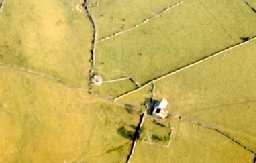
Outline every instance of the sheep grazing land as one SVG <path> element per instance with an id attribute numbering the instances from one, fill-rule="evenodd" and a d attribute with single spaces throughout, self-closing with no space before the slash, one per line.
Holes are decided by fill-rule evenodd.
<path id="1" fill-rule="evenodd" d="M 40 1 L 30 0 L 0 0 L 0 163 L 141 163 L 236 163 L 256 163 L 256 83 L 256 0 L 44 0 Z M 167 116 L 159 117 L 152 111 L 160 100 L 165 98 L 166 104 L 163 109 Z M 158 103 L 160 109 L 162 104 Z"/>

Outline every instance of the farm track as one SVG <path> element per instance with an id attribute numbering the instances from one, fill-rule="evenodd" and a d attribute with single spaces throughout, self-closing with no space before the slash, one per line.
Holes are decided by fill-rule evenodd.
<path id="1" fill-rule="evenodd" d="M 112 83 L 122 81 L 131 79 L 128 77 L 122 77 L 120 78 L 114 79 L 103 81 L 103 83 Z"/>
<path id="2" fill-rule="evenodd" d="M 179 1 L 175 3 L 170 5 L 167 7 L 147 18 L 146 18 L 141 22 L 129 28 L 122 31 L 116 32 L 112 34 L 105 37 L 101 38 L 95 41 L 98 42 L 102 42 L 113 38 L 132 31 L 144 25 L 149 23 L 153 20 L 157 18 L 159 18 L 164 14 L 171 10 L 172 9 L 177 7 L 183 4 L 184 1 Z"/>
<path id="3" fill-rule="evenodd" d="M 103 83 L 112 83 L 121 81 L 128 80 L 132 82 L 137 88 L 140 87 L 140 83 L 135 80 L 134 78 L 130 77 L 123 77 L 115 79 L 114 79 L 103 81 Z"/>
<path id="4" fill-rule="evenodd" d="M 121 95 L 114 98 L 114 101 L 116 101 L 124 97 L 132 94 L 150 85 L 152 81 L 153 82 L 156 82 L 166 78 L 174 75 L 178 73 L 188 69 L 199 64 L 203 63 L 216 57 L 220 55 L 228 55 L 224 53 L 234 49 L 249 43 L 256 40 L 256 36 L 254 36 L 252 37 L 246 41 L 235 44 L 225 48 L 225 49 L 220 50 L 209 55 L 194 62 L 193 62 L 181 67 L 167 73 L 161 76 L 155 78 L 147 82 L 140 87 L 131 91 L 125 93 Z"/>
<path id="5" fill-rule="evenodd" d="M 92 16 L 89 9 L 89 0 L 84 0 L 84 3 L 82 5 L 85 11 L 86 15 L 89 19 L 90 25 L 91 23 L 92 31 L 92 36 L 91 45 L 90 54 L 91 52 L 90 62 L 91 66 L 89 72 L 89 81 L 88 92 L 91 93 L 92 86 L 90 82 L 91 78 L 94 75 L 95 71 L 94 73 L 95 64 L 96 60 L 95 62 L 95 57 L 96 41 L 97 34 L 96 29 L 96 25 Z"/>
<path id="6" fill-rule="evenodd" d="M 235 144 L 239 145 L 241 147 L 245 150 L 255 155 L 256 153 L 254 150 L 240 142 L 239 140 L 231 136 L 223 130 L 221 129 L 219 129 L 209 125 L 203 124 L 202 123 L 193 121 L 192 124 L 193 124 L 199 127 L 206 129 L 211 130 L 218 133 L 219 134 L 225 137 L 231 141 Z"/>

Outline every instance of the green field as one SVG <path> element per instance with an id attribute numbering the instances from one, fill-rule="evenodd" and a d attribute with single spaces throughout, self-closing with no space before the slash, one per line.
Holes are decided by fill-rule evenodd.
<path id="1" fill-rule="evenodd" d="M 159 144 L 148 144 L 144 142 L 140 142 L 137 148 L 138 153 L 134 160 L 149 162 L 158 162 L 163 158 L 167 158 L 174 162 L 200 162 L 221 162 L 220 160 L 226 160 L 222 162 L 248 162 L 252 157 L 239 156 L 239 158 L 232 156 L 235 152 L 231 152 L 238 148 L 243 149 L 244 147 L 252 152 L 256 152 L 256 138 L 255 117 L 256 113 L 255 109 L 256 99 L 255 89 L 256 77 L 254 72 L 256 72 L 256 63 L 254 57 L 254 53 L 256 49 L 256 41 L 252 41 L 224 53 L 214 58 L 163 79 L 155 82 L 154 98 L 157 99 L 163 97 L 167 98 L 170 103 L 169 111 L 171 116 L 170 119 L 171 125 L 175 126 L 177 134 L 184 134 L 179 132 L 179 126 L 186 123 L 198 128 L 195 124 L 199 123 L 214 129 L 216 129 L 224 133 L 224 135 L 203 127 L 199 127 L 201 132 L 192 133 L 188 133 L 191 137 L 188 136 L 181 141 L 175 140 L 180 138 L 177 136 L 172 140 L 175 145 L 171 145 L 166 152 L 166 147 L 160 148 L 159 151 L 153 149 L 160 147 Z M 208 143 L 213 142 L 222 146 L 224 139 L 229 139 L 229 145 L 225 145 L 216 151 L 212 149 L 208 149 Z M 120 99 L 120 101 L 129 101 L 129 99 L 136 99 L 144 90 L 142 89 L 125 97 Z M 203 151 L 214 153 L 201 158 L 196 158 L 196 153 L 200 152 L 201 148 L 197 145 L 204 143 L 206 147 L 202 147 Z M 191 149 L 187 155 L 183 155 L 177 156 L 177 153 L 183 153 L 185 149 L 181 147 L 176 148 L 176 143 L 180 143 L 187 148 L 188 142 Z M 152 155 L 151 153 L 157 152 L 162 153 L 159 157 L 145 157 L 145 155 Z M 207 142 L 197 143 L 196 147 L 192 148 L 194 142 L 203 139 Z M 209 138 L 201 138 L 201 136 L 207 135 L 210 130 Z M 223 140 L 215 140 L 217 135 L 221 136 Z M 138 99 L 137 104 L 141 103 L 144 99 Z M 225 152 L 230 152 L 228 157 Z M 240 159 L 242 161 L 233 161 Z M 241 144 L 240 148 L 237 143 Z M 221 153 L 225 153 L 222 157 Z M 209 145 L 209 148 L 213 146 Z"/>
<path id="2" fill-rule="evenodd" d="M 142 84 L 162 75 L 177 69 L 185 65 L 192 63 L 213 53 L 242 41 L 240 37 L 250 37 L 255 36 L 256 20 L 255 14 L 240 0 L 212 1 L 201 0 L 193 1 L 187 0 L 180 5 L 171 9 L 159 18 L 154 19 L 149 23 L 121 35 L 105 41 L 97 43 L 96 54 L 96 64 L 97 72 L 103 76 L 107 80 L 114 79 L 123 76 L 128 76 Z M 108 28 L 107 24 L 101 26 Z"/>
<path id="3" fill-rule="evenodd" d="M 163 96 L 172 101 L 172 111 L 184 116 L 184 119 L 193 120 L 195 119 L 201 122 L 214 125 L 219 128 L 226 130 L 236 137 L 241 139 L 245 145 L 246 143 L 256 152 L 256 129 L 254 124 L 256 122 L 254 117 L 256 113 L 255 107 L 256 105 L 256 94 L 254 90 L 256 89 L 256 76 L 254 72 L 256 72 L 256 61 L 254 58 L 254 52 L 256 49 L 256 41 L 253 42 L 225 53 L 224 54 L 197 66 L 175 75 L 165 80 L 160 81 L 156 83 L 156 96 L 162 97 Z"/>
<path id="4" fill-rule="evenodd" d="M 254 163 L 256 159 L 256 92 L 256 61 L 255 57 L 256 47 L 256 0 L 250 0 L 121 0 L 58 0 L 45 0 L 41 1 L 27 0 L 0 0 L 0 144 L 0 163 Z M 152 99 L 166 98 L 169 103 L 168 107 L 169 115 L 165 120 L 151 116 L 146 105 Z M 91 80 L 94 74 L 103 77 L 102 85 L 95 86 Z"/>

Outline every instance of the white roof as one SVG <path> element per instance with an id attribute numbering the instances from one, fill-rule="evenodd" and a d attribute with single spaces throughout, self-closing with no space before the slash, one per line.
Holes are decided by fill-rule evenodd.
<path id="1" fill-rule="evenodd" d="M 168 101 L 164 98 L 162 98 L 158 106 L 159 108 L 163 109 L 167 107 L 168 103 Z"/>
<path id="2" fill-rule="evenodd" d="M 164 109 L 167 107 L 168 103 L 168 102 L 164 97 L 155 107 L 154 105 L 154 109 L 152 113 L 152 114 L 163 119 L 167 117 L 168 115 L 168 111 Z"/>

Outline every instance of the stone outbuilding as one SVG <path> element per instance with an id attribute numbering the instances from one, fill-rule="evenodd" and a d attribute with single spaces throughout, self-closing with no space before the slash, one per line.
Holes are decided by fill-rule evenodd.
<path id="1" fill-rule="evenodd" d="M 152 115 L 157 117 L 160 118 L 164 119 L 168 116 L 168 112 L 166 108 L 167 108 L 168 102 L 165 98 L 163 98 L 159 101 L 156 101 L 153 105 L 152 111 Z"/>
<path id="2" fill-rule="evenodd" d="M 92 76 L 91 81 L 94 85 L 99 86 L 103 83 L 103 79 L 102 76 L 98 75 L 93 75 L 93 78 Z"/>

